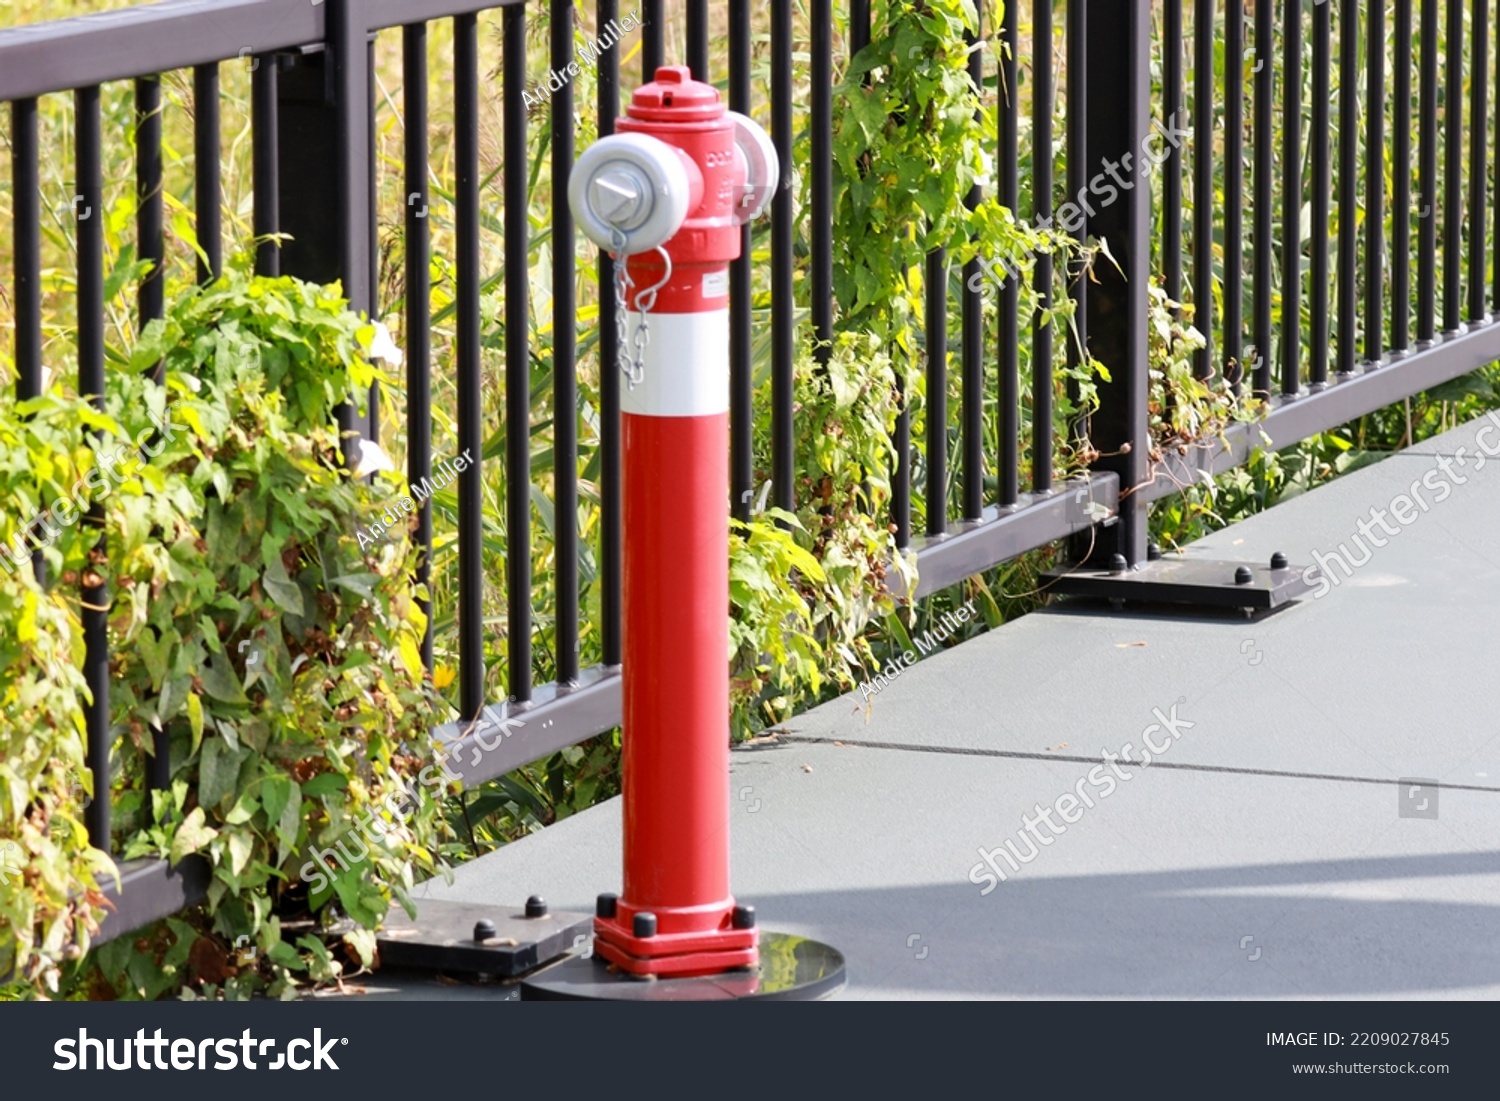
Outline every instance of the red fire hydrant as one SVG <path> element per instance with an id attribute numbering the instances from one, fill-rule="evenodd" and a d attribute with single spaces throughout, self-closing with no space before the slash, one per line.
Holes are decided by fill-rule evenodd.
<path id="1" fill-rule="evenodd" d="M 729 398 L 728 264 L 740 254 L 740 226 L 760 213 L 779 183 L 779 165 L 771 141 L 757 123 L 727 111 L 714 87 L 693 80 L 687 67 L 667 66 L 637 92 L 614 134 L 584 152 L 570 179 L 570 204 L 585 235 L 615 254 L 620 279 L 613 291 L 621 321 L 623 500 L 623 731 L 624 893 L 600 895 L 595 918 L 595 954 L 632 974 L 685 977 L 756 966 L 759 957 L 754 908 L 736 904 L 729 882 L 728 508 Z"/>

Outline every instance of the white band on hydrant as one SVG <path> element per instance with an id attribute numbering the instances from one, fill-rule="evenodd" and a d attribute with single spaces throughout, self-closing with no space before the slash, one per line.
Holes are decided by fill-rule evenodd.
<path id="1" fill-rule="evenodd" d="M 729 310 L 719 310 L 681 314 L 651 312 L 646 320 L 651 340 L 645 349 L 643 379 L 633 387 L 623 382 L 621 389 L 621 408 L 624 413 L 670 417 L 702 416 L 726 413 L 729 408 Z M 628 350 L 633 352 L 634 335 L 642 317 L 635 311 L 627 313 Z"/>

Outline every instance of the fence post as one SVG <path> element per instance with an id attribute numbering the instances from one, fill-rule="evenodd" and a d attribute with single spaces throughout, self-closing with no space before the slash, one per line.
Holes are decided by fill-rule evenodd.
<path id="1" fill-rule="evenodd" d="M 369 43 L 359 0 L 328 0 L 326 48 L 286 58 L 276 81 L 279 231 L 289 235 L 280 250 L 280 273 L 319 283 L 340 280 L 351 310 L 369 314 L 373 312 L 371 164 L 371 111 Z M 357 431 L 361 438 L 371 438 L 375 399 L 372 394 L 370 414 L 360 417 L 351 405 L 337 410 L 341 432 Z M 353 440 L 346 440 L 345 455 L 351 463 L 356 456 Z M 332 171 L 309 171 L 308 165 L 327 165 L 333 151 Z"/>
<path id="2" fill-rule="evenodd" d="M 314 282 L 329 282 L 342 278 L 340 250 L 340 193 L 338 176 L 328 163 L 338 135 L 328 52 L 324 50 L 283 57 L 277 66 L 276 83 L 278 231 L 289 235 L 280 248 L 279 273 Z M 323 171 L 309 169 L 313 165 L 326 166 Z"/>
<path id="3" fill-rule="evenodd" d="M 1107 242 L 1116 264 L 1103 257 L 1095 263 L 1085 313 L 1088 346 L 1092 356 L 1106 367 L 1112 379 L 1098 382 L 1099 407 L 1090 419 L 1092 445 L 1100 454 L 1092 469 L 1119 475 L 1121 492 L 1118 523 L 1094 529 L 1091 558 L 1106 560 L 1121 553 L 1132 567 L 1146 560 L 1148 505 L 1129 491 L 1144 482 L 1149 473 L 1147 333 L 1151 162 L 1147 159 L 1150 48 L 1147 0 L 1079 0 L 1087 5 L 1085 44 L 1089 69 L 1083 122 L 1089 178 L 1104 173 L 1118 183 L 1118 197 L 1107 204 L 1101 194 L 1089 221 L 1091 235 Z"/>

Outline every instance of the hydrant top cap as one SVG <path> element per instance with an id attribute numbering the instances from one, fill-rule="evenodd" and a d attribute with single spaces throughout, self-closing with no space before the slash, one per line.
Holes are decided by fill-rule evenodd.
<path id="1" fill-rule="evenodd" d="M 722 118 L 726 110 L 716 89 L 711 85 L 694 80 L 688 66 L 663 66 L 656 69 L 655 80 L 640 87 L 633 95 L 628 113 L 631 118 L 647 121 L 682 123 L 709 122 Z"/>

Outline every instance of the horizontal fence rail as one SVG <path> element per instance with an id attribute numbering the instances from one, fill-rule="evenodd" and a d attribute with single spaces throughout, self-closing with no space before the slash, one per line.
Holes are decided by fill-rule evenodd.
<path id="1" fill-rule="evenodd" d="M 721 86 L 732 108 L 766 117 L 785 172 L 766 228 L 745 228 L 731 283 L 731 513 L 749 520 L 756 492 L 753 397 L 758 369 L 770 378 L 769 504 L 795 510 L 796 368 L 805 332 L 820 363 L 835 332 L 834 82 L 880 27 L 884 4 L 773 4 L 644 1 L 640 49 L 598 53 L 596 103 L 558 89 L 543 120 L 531 117 L 528 18 L 549 15 L 545 55 L 553 72 L 577 60 L 575 27 L 591 39 L 623 16 L 617 0 L 526 5 L 502 0 L 172 0 L 164 4 L 0 31 L 0 100 L 8 104 L 16 396 L 37 395 L 43 376 L 40 164 L 38 102 L 48 96 L 73 99 L 78 393 L 102 395 L 106 357 L 102 222 L 80 215 L 103 204 L 103 147 L 128 141 L 135 170 L 137 255 L 159 262 L 135 290 L 134 323 L 142 327 L 164 309 L 163 80 L 180 71 L 191 81 L 198 280 L 221 273 L 226 229 L 221 66 L 251 64 L 253 221 L 257 271 L 342 283 L 353 310 L 399 320 L 406 357 L 404 423 L 340 412 L 346 430 L 372 440 L 403 430 L 412 484 L 434 473 L 434 371 L 455 384 L 457 450 L 482 454 L 500 426 L 505 445 L 459 474 L 454 515 L 421 505 L 414 537 L 426 553 L 418 581 L 432 582 L 435 544 L 455 544 L 456 607 L 435 606 L 422 656 L 456 651 L 459 718 L 437 730 L 467 782 L 483 782 L 618 726 L 620 718 L 621 435 L 614 298 L 597 295 L 597 333 L 580 336 L 581 274 L 611 288 L 613 261 L 581 246 L 564 198 L 581 131 L 610 134 L 634 87 L 665 61 Z M 934 250 L 923 263 L 923 309 L 916 321 L 923 420 L 903 407 L 896 425 L 890 525 L 918 566 L 917 598 L 1070 536 L 1088 535 L 1095 552 L 1144 561 L 1149 503 L 1244 462 L 1259 446 L 1284 447 L 1499 359 L 1500 235 L 1494 231 L 1491 17 L 1488 0 L 1398 0 L 1374 5 L 1310 0 L 1017 0 L 982 4 L 967 71 L 994 115 L 984 142 L 995 172 L 966 202 L 996 198 L 1021 220 L 1106 244 L 1111 258 L 1087 272 L 1042 253 L 1024 273 Z M 1192 373 L 1213 389 L 1264 397 L 1266 417 L 1184 450 L 1154 456 L 1148 428 L 1148 288 L 1154 277 L 1206 340 Z M 580 472 L 579 421 L 554 416 L 550 472 L 535 471 L 533 369 L 539 323 L 551 326 L 551 410 L 577 410 L 583 378 L 597 379 L 597 468 Z M 109 640 L 105 591 L 84 590 L 89 759 L 97 792 L 109 791 Z M 105 939 L 202 898 L 207 871 L 148 862 L 128 869 L 125 906 L 105 923 Z M 395 165 L 376 155 L 375 119 L 386 98 L 371 61 L 383 31 L 400 40 L 402 133 Z M 503 603 L 486 590 L 485 465 L 502 463 L 505 563 Z M 1083 350 L 1109 369 L 1095 410 L 1059 431 L 1055 426 Z M 538 486 L 551 488 L 553 596 L 540 608 L 533 588 Z M 132 81 L 137 125 L 129 136 L 101 130 L 101 86 Z M 547 126 L 550 186 L 533 195 L 527 145 L 530 126 Z M 534 305 L 530 251 L 544 233 L 551 242 L 550 302 Z M 472 732 L 480 715 L 526 720 L 492 753 Z M 393 171 L 407 200 L 396 221 L 382 220 L 377 183 Z M 110 799 L 96 799 L 86 819 L 94 845 L 111 849 Z M 429 29 L 446 20 L 453 48 L 442 72 L 430 72 Z M 1069 479 L 1056 456 L 1083 439 L 1100 457 Z M 435 255 L 438 193 L 451 199 L 450 255 Z M 452 308 L 433 313 L 435 259 L 451 274 Z M 450 155 L 435 163 L 432 115 L 452 115 Z M 597 493 L 600 521 L 587 538 L 577 524 L 580 499 Z M 504 384 L 503 425 L 483 422 L 484 393 Z M 400 280 L 382 279 L 384 247 L 394 234 Z M 1070 323 L 1025 308 L 1032 293 L 1042 306 L 1074 307 Z M 487 272 L 482 243 L 500 240 L 504 273 Z M 806 164 L 807 205 L 792 192 L 792 164 Z M 495 73 L 481 67 L 481 47 L 497 42 L 503 61 Z M 599 638 L 599 663 L 580 666 L 583 636 Z M 150 782 L 166 788 L 171 774 L 162 752 Z M 504 654 L 504 690 L 485 657 Z"/>

